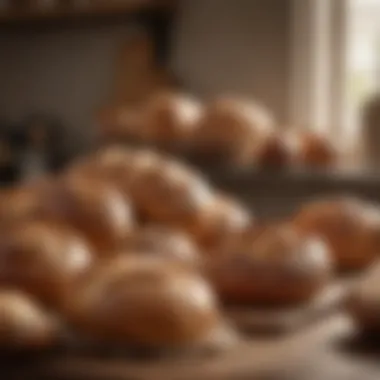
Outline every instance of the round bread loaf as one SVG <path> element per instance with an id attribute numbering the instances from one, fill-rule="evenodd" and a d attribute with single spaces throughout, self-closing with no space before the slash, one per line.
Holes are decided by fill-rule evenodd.
<path id="1" fill-rule="evenodd" d="M 294 222 L 300 231 L 317 234 L 323 238 L 330 247 L 333 256 L 339 268 L 343 269 L 354 270 L 362 269 L 366 267 L 379 257 L 380 247 L 380 210 L 375 205 L 367 204 L 356 199 L 352 198 L 337 198 L 318 201 L 305 205 L 295 217 Z"/>
<path id="2" fill-rule="evenodd" d="M 93 256 L 90 248 L 85 241 L 72 231 L 58 225 L 54 225 L 50 222 L 36 221 L 29 221 L 9 229 L 2 234 L 0 241 L 0 285 L 21 289 L 47 305 L 54 307 L 58 307 L 75 286 L 77 282 L 93 266 Z"/>
<path id="3" fill-rule="evenodd" d="M 44 210 L 44 214 L 53 219 L 68 225 L 82 234 L 90 243 L 101 256 L 108 256 L 121 247 L 121 246 L 131 233 L 134 228 L 135 222 L 134 214 L 131 205 L 127 202 L 125 197 L 111 184 L 102 181 L 76 176 L 72 177 L 68 176 L 61 179 L 45 201 Z"/>
<path id="4" fill-rule="evenodd" d="M 27 220 L 33 219 L 40 216 L 43 204 L 46 198 L 47 193 L 54 182 L 54 179 L 48 178 L 41 180 L 35 181 L 12 188 L 4 190 L 0 193 L 0 225 L 7 227 L 8 226 Z"/>
<path id="5" fill-rule="evenodd" d="M 328 249 L 322 241 L 316 238 L 299 236 L 290 225 L 263 228 L 260 232 L 253 235 L 252 241 L 244 238 L 241 244 L 219 256 L 214 257 L 208 264 L 208 271 L 211 281 L 219 294 L 226 302 L 237 304 L 269 304 L 274 305 L 297 304 L 309 301 L 326 285 L 330 278 L 332 263 Z"/>
<path id="6" fill-rule="evenodd" d="M 253 152 L 255 152 L 259 143 L 273 130 L 273 119 L 265 109 L 255 103 L 231 97 L 220 97 L 213 102 L 206 108 L 203 116 L 200 120 L 200 124 L 196 131 L 194 142 L 196 150 L 208 156 L 213 156 L 217 159 L 223 158 L 233 164 L 242 165 L 251 164 L 253 161 Z"/>
<path id="7" fill-rule="evenodd" d="M 338 151 L 333 142 L 323 135 L 314 132 L 306 131 L 290 131 L 286 139 L 287 144 L 293 152 L 293 162 L 296 166 L 315 169 L 320 169 L 333 168 L 337 166 L 339 156 Z"/>
<path id="8" fill-rule="evenodd" d="M 154 169 L 145 172 L 135 184 L 132 191 L 134 200 L 138 208 L 142 210 L 151 221 L 158 222 L 183 227 L 188 225 L 196 216 L 200 211 L 205 209 L 214 200 L 214 194 L 211 187 L 203 176 L 185 166 L 173 161 L 168 161 L 163 165 L 161 165 Z"/>
<path id="9" fill-rule="evenodd" d="M 139 257 L 134 256 L 120 258 L 99 269 L 98 273 L 74 295 L 67 306 L 67 314 L 73 325 L 90 337 L 106 342 L 146 347 L 174 347 L 200 344 L 217 338 L 221 332 L 221 321 L 216 300 L 213 293 L 207 283 L 195 272 L 174 263 L 151 257 Z"/>
<path id="10" fill-rule="evenodd" d="M 55 320 L 41 309 L 31 298 L 20 292 L 12 290 L 0 290 L 0 347 L 10 349 L 40 349 L 49 347 L 56 343 L 58 338 L 58 326 Z"/>
<path id="11" fill-rule="evenodd" d="M 186 144 L 193 136 L 195 131 L 199 124 L 199 120 L 202 114 L 202 108 L 199 102 L 189 96 L 183 94 L 167 92 L 162 92 L 151 97 L 147 102 L 142 116 L 144 127 L 147 131 L 148 139 L 155 143 L 168 147 Z"/>
<path id="12" fill-rule="evenodd" d="M 253 154 L 253 161 L 256 167 L 261 168 L 268 169 L 277 169 L 286 167 L 291 165 L 295 160 L 294 156 L 294 152 L 291 146 L 284 137 L 284 135 L 278 132 L 272 132 L 262 139 L 262 143 L 258 144 Z"/>

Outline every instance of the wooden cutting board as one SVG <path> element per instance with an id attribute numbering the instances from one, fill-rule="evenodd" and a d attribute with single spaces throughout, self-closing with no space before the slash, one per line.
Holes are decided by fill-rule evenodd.
<path id="1" fill-rule="evenodd" d="M 230 351 L 214 357 L 158 360 L 150 361 L 132 361 L 122 358 L 96 358 L 59 354 L 42 357 L 14 359 L 4 358 L 0 361 L 1 379 L 78 380 L 221 380 L 246 380 L 250 379 L 277 380 L 378 380 L 380 376 L 380 342 L 369 344 L 362 338 L 358 339 L 356 330 L 347 316 L 335 314 L 310 327 L 294 333 L 276 338 L 253 338 L 241 344 Z"/>

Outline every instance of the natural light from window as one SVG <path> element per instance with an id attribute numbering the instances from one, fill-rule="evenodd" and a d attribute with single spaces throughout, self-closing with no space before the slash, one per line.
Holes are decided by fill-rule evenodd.
<path id="1" fill-rule="evenodd" d="M 354 127 L 359 125 L 360 110 L 368 98 L 376 90 L 378 90 L 380 69 L 380 0 L 349 0 L 349 6 L 347 32 L 348 30 L 346 69 L 347 76 L 346 87 L 346 106 L 344 110 L 344 122 L 347 127 L 347 134 L 355 134 L 358 129 Z"/>

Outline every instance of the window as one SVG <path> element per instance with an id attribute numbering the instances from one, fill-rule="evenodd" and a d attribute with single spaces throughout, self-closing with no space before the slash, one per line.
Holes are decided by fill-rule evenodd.
<path id="1" fill-rule="evenodd" d="M 345 59 L 345 100 L 343 112 L 344 114 L 343 122 L 344 128 L 344 133 L 349 136 L 356 136 L 358 131 L 360 111 L 363 105 L 379 84 L 377 81 L 378 70 L 380 69 L 380 0 L 348 0 L 347 25 L 347 45 Z"/>
<path id="2" fill-rule="evenodd" d="M 291 57 L 291 79 L 290 108 L 291 122 L 298 125 L 310 126 L 347 139 L 358 135 L 359 127 L 358 116 L 362 105 L 380 82 L 380 0 L 293 0 L 293 20 L 292 24 L 293 50 Z"/>

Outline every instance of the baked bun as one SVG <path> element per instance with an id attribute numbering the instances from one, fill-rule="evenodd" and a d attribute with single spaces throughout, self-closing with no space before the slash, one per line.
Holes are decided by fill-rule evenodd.
<path id="1" fill-rule="evenodd" d="M 154 170 L 146 171 L 135 184 L 132 191 L 134 200 L 138 208 L 142 210 L 146 214 L 148 218 L 154 222 L 158 222 L 182 227 L 186 227 L 196 216 L 198 212 L 208 206 L 214 199 L 214 195 L 210 185 L 205 178 L 197 172 L 192 170 L 185 166 L 173 161 L 167 161 L 166 163 L 155 168 Z"/>
<path id="2" fill-rule="evenodd" d="M 351 198 L 342 198 L 317 201 L 304 206 L 295 217 L 294 222 L 301 232 L 317 234 L 323 238 L 330 247 L 333 256 L 337 264 L 340 269 L 356 270 L 365 268 L 378 258 L 380 250 L 380 211 L 376 206 Z"/>
<path id="3" fill-rule="evenodd" d="M 172 228 L 156 225 L 149 225 L 142 228 L 135 233 L 126 245 L 127 251 L 134 253 L 146 255 L 152 255 L 156 257 L 160 257 L 171 260 L 176 260 L 193 265 L 195 265 L 199 263 L 201 259 L 199 249 L 194 241 L 186 233 Z"/>
<path id="4" fill-rule="evenodd" d="M 221 323 L 216 300 L 213 293 L 206 282 L 197 274 L 189 269 L 164 260 L 147 257 L 123 257 L 102 267 L 86 285 L 78 290 L 69 303 L 67 315 L 77 329 L 84 332 L 87 336 L 106 342 L 146 347 L 166 347 L 197 344 L 218 336 Z"/>
<path id="5" fill-rule="evenodd" d="M 4 286 L 18 288 L 32 295 L 43 303 L 56 308 L 72 290 L 78 280 L 92 267 L 93 261 L 92 253 L 86 242 L 74 233 L 66 228 L 48 222 L 38 221 L 30 221 L 12 228 L 1 235 L 0 246 L 0 284 Z"/>
<path id="6" fill-rule="evenodd" d="M 153 142 L 168 147 L 179 144 L 184 144 L 193 136 L 195 130 L 199 124 L 199 120 L 202 113 L 202 108 L 199 102 L 189 96 L 183 94 L 167 92 L 162 92 L 151 97 L 145 105 L 143 116 L 143 123 L 148 135 L 148 139 Z"/>
<path id="7" fill-rule="evenodd" d="M 47 179 L 41 181 L 41 180 L 16 187 L 3 190 L 0 194 L 0 225 L 7 226 L 38 217 L 41 212 L 41 206 L 45 199 L 45 195 L 50 187 L 53 180 Z"/>
<path id="8" fill-rule="evenodd" d="M 210 254 L 217 254 L 220 249 L 227 247 L 234 243 L 235 241 L 240 239 L 247 229 L 253 225 L 253 216 L 244 206 L 232 198 L 225 195 L 219 194 L 204 212 L 199 212 L 195 221 L 190 230 L 196 238 L 200 245 Z"/>
<path id="9" fill-rule="evenodd" d="M 273 120 L 267 111 L 255 103 L 241 100 L 234 98 L 222 97 L 217 99 L 207 107 L 201 120 L 194 139 L 194 143 L 197 151 L 207 155 L 212 155 L 219 159 L 222 158 L 234 164 L 251 164 L 253 160 L 252 156 L 257 144 L 260 144 L 262 139 L 273 130 Z"/>
<path id="10" fill-rule="evenodd" d="M 70 226 L 81 233 L 91 244 L 101 256 L 105 255 L 108 256 L 118 249 L 125 240 L 131 233 L 134 227 L 135 221 L 132 207 L 115 187 L 103 181 L 91 180 L 87 178 L 71 177 L 63 177 L 45 203 L 45 214 L 52 218 Z"/>
<path id="11" fill-rule="evenodd" d="M 338 161 L 338 153 L 337 149 L 329 139 L 322 135 L 314 132 L 306 131 L 290 131 L 287 137 L 287 143 L 293 152 L 293 161 L 296 166 L 315 169 L 323 169 L 335 167 Z"/>
<path id="12" fill-rule="evenodd" d="M 291 226 L 285 225 L 283 226 L 263 229 L 259 234 L 255 234 L 252 242 L 245 241 L 234 249 L 210 260 L 208 271 L 211 281 L 219 294 L 226 302 L 236 304 L 270 304 L 274 305 L 297 304 L 307 302 L 323 289 L 330 277 L 332 264 L 328 249 L 321 240 L 313 237 L 301 237 Z"/>
<path id="13" fill-rule="evenodd" d="M 0 290 L 0 347 L 8 349 L 40 349 L 49 347 L 57 342 L 58 334 L 57 323 L 34 302 L 31 298 L 20 292 L 12 290 Z"/>
<path id="14" fill-rule="evenodd" d="M 380 288 L 379 284 L 380 276 L 380 268 L 379 264 L 376 264 L 367 271 L 363 275 L 354 285 L 349 296 L 347 304 L 347 310 L 360 329 L 366 332 L 380 334 Z"/>
<path id="15" fill-rule="evenodd" d="M 133 195 L 132 191 L 134 187 L 138 186 L 141 177 L 150 171 L 156 171 L 165 164 L 165 157 L 151 150 L 141 149 L 128 149 L 124 147 L 116 146 L 111 146 L 98 151 L 94 154 L 81 160 L 73 165 L 66 173 L 68 177 L 81 179 L 85 178 L 105 181 L 113 184 L 128 199 Z"/>
<path id="16" fill-rule="evenodd" d="M 294 162 L 294 153 L 291 147 L 287 142 L 283 135 L 277 132 L 272 132 L 263 138 L 261 143 L 257 145 L 256 149 L 253 153 L 253 161 L 256 167 L 268 169 L 266 168 L 274 169 L 283 168 L 290 165 Z"/>

